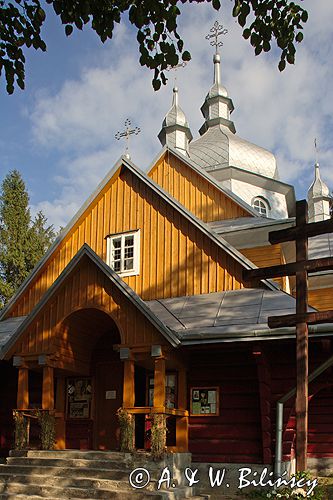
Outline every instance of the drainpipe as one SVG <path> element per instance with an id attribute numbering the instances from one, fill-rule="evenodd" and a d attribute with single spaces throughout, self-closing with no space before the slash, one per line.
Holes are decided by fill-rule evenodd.
<path id="1" fill-rule="evenodd" d="M 296 395 L 296 388 L 291 390 L 278 400 L 276 407 L 276 434 L 275 457 L 274 472 L 276 478 L 281 476 L 282 468 L 282 449 L 283 427 L 283 419 L 284 403 L 289 400 L 292 396 Z M 315 379 L 331 366 L 333 365 L 333 355 L 311 373 L 308 378 L 308 383 L 312 382 Z"/>
<path id="2" fill-rule="evenodd" d="M 275 456 L 275 461 L 274 472 L 275 478 L 281 477 L 282 455 L 282 448 L 283 426 L 283 416 L 284 404 L 278 400 L 276 408 L 276 433 Z"/>

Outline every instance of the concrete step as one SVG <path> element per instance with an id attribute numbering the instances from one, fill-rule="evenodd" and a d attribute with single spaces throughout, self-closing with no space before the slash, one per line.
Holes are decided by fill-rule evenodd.
<path id="1" fill-rule="evenodd" d="M 64 497 L 49 497 L 34 495 L 19 494 L 15 493 L 14 494 L 8 493 L 0 494 L 0 500 L 45 500 L 47 497 L 47 500 L 59 500 L 59 498 L 62 498 L 62 500 L 66 500 Z M 136 494 L 135 500 L 162 500 L 164 497 L 160 495 L 141 493 Z M 133 493 L 131 493 L 124 491 L 123 492 L 119 491 L 116 496 L 111 497 L 109 498 L 114 498 L 118 500 L 133 500 Z M 71 497 L 70 496 L 70 500 L 95 500 L 95 498 Z"/>
<path id="2" fill-rule="evenodd" d="M 65 500 L 64 499 L 80 498 L 83 499 L 114 499 L 125 498 L 130 500 L 133 496 L 133 490 L 123 490 L 119 489 L 115 490 L 93 489 L 95 488 L 84 489 L 73 487 L 59 487 L 31 484 L 24 484 L 13 482 L 5 484 L 0 484 L 0 494 L 13 495 L 25 495 L 29 498 L 33 495 L 48 499 L 53 498 Z M 145 491 L 138 493 L 142 498 L 146 498 L 159 500 L 166 496 L 162 493 L 158 493 Z"/>
<path id="3" fill-rule="evenodd" d="M 44 486 L 59 487 L 59 480 L 61 480 L 61 487 L 72 487 L 86 489 L 104 489 L 111 490 L 124 489 L 132 490 L 132 486 L 123 479 L 118 481 L 114 480 L 87 478 L 83 475 L 76 477 L 71 476 L 65 477 L 62 476 L 29 474 L 22 475 L 14 473 L 0 473 L 0 485 L 5 484 L 16 483 L 28 485 L 32 484 Z M 39 470 L 41 474 L 43 471 Z"/>
<path id="4" fill-rule="evenodd" d="M 63 451 L 50 451 L 30 450 L 28 451 L 12 451 L 5 464 L 0 464 L 0 499 L 35 500 L 75 499 L 79 500 L 116 499 L 130 500 L 135 495 L 136 500 L 179 500 L 187 498 L 193 498 L 193 489 L 186 486 L 177 485 L 177 477 L 175 481 L 175 488 L 156 490 L 156 480 L 165 466 L 174 467 L 174 455 L 165 456 L 163 460 L 154 462 L 146 452 L 131 454 L 116 452 L 67 450 Z M 129 473 L 137 467 L 144 467 L 149 470 L 151 479 L 148 485 L 142 489 L 133 489 L 129 483 Z M 187 465 L 188 458 L 181 465 Z M 207 497 L 200 496 L 200 500 Z"/>
<path id="5" fill-rule="evenodd" d="M 22 450 L 24 451 L 16 450 L 10 450 L 9 455 L 11 457 L 47 458 L 79 459 L 100 460 L 126 460 L 126 458 L 130 458 L 133 456 L 131 454 L 122 452 L 114 451 L 98 451 L 70 450 Z M 144 453 L 137 453 L 138 456 L 144 455 L 144 457 L 147 457 L 148 453 L 142 452 Z"/>
<path id="6" fill-rule="evenodd" d="M 73 478 L 80 477 L 95 479 L 101 479 L 119 481 L 128 481 L 129 472 L 124 470 L 104 469 L 94 469 L 82 467 L 78 468 L 74 467 L 53 467 L 47 466 L 43 467 L 39 466 L 23 465 L 0 465 L 0 474 L 23 475 L 37 475 L 44 474 L 49 477 L 52 476 L 65 478 L 69 477 Z"/>
<path id="7" fill-rule="evenodd" d="M 122 461 L 116 460 L 96 460 L 82 459 L 48 458 L 41 458 L 19 457 L 8 457 L 7 462 L 8 465 L 27 465 L 37 467 L 43 467 L 47 466 L 56 468 L 57 467 L 81 467 L 93 469 L 115 469 L 126 470 L 127 466 Z"/>

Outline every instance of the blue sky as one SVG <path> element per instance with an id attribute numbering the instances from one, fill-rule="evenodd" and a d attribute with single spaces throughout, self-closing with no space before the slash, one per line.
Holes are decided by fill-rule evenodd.
<path id="1" fill-rule="evenodd" d="M 0 86 L 0 180 L 12 168 L 20 170 L 28 186 L 33 212 L 41 208 L 55 226 L 66 224 L 74 213 L 123 152 L 125 146 L 113 138 L 128 116 L 143 132 L 132 139 L 130 148 L 133 161 L 143 169 L 147 169 L 160 147 L 157 137 L 164 116 L 171 104 L 172 76 L 167 87 L 155 93 L 151 85 L 152 73 L 140 66 L 135 33 L 126 21 L 116 28 L 114 40 L 103 45 L 94 33 L 87 28 L 67 38 L 58 19 L 48 7 L 48 16 L 43 34 L 48 46 L 47 53 L 26 51 L 26 91 L 16 90 L 13 96 L 6 95 L 3 82 Z M 180 26 L 180 31 L 192 56 L 192 62 L 177 75 L 181 104 L 195 138 L 203 120 L 200 109 L 213 77 L 212 49 L 204 37 L 217 17 L 229 30 L 222 48 L 222 80 L 234 102 L 235 110 L 232 116 L 240 136 L 273 151 L 277 157 L 281 180 L 295 184 L 297 198 L 304 197 L 313 177 L 314 150 L 313 141 L 317 137 L 322 176 L 333 188 L 333 70 L 332 57 L 333 37 L 331 23 L 333 16 L 333 3 L 329 0 L 304 0 L 303 4 L 309 11 L 310 17 L 305 29 L 305 41 L 298 46 L 296 64 L 280 74 L 277 68 L 278 57 L 275 51 L 255 58 L 249 43 L 242 39 L 240 29 L 230 15 L 231 1 L 223 0 L 223 11 L 217 14 L 209 3 L 184 5 Z"/>

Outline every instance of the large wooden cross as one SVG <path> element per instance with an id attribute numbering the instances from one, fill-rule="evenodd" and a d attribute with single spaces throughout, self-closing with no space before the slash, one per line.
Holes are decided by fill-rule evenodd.
<path id="1" fill-rule="evenodd" d="M 331 257 L 308 260 L 308 238 L 328 233 L 333 231 L 333 219 L 308 224 L 308 205 L 306 200 L 296 202 L 296 225 L 290 228 L 269 233 L 269 243 L 274 244 L 291 241 L 296 241 L 296 262 L 292 263 L 245 271 L 243 275 L 244 279 L 251 282 L 266 279 L 287 276 L 296 276 L 296 314 L 268 317 L 268 324 L 270 328 L 276 328 L 290 326 L 296 326 L 296 356 L 297 378 L 296 401 L 296 471 L 304 471 L 307 467 L 307 440 L 308 418 L 308 324 L 315 324 L 333 322 L 333 311 L 308 312 L 308 273 L 333 269 L 333 258 Z"/>

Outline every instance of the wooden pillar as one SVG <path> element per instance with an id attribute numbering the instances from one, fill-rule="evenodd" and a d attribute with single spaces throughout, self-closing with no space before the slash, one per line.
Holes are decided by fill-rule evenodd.
<path id="1" fill-rule="evenodd" d="M 25 366 L 21 366 L 18 370 L 18 377 L 17 400 L 17 409 L 29 409 L 29 369 Z"/>
<path id="2" fill-rule="evenodd" d="M 154 377 L 154 408 L 165 408 L 166 389 L 165 384 L 166 386 L 165 367 L 165 359 L 166 358 L 162 357 L 155 358 Z"/>
<path id="3" fill-rule="evenodd" d="M 135 382 L 134 375 L 135 369 L 134 360 L 130 359 L 126 359 L 124 362 L 124 367 L 123 390 L 123 408 L 129 408 L 134 407 L 135 403 Z"/>
<path id="4" fill-rule="evenodd" d="M 56 396 L 55 402 L 56 412 L 56 440 L 55 449 L 66 449 L 66 434 L 65 411 L 65 396 L 66 398 L 65 389 L 65 377 L 57 377 Z"/>
<path id="5" fill-rule="evenodd" d="M 42 398 L 42 409 L 47 410 L 54 410 L 54 368 L 50 366 L 43 366 L 43 375 Z"/>
<path id="6" fill-rule="evenodd" d="M 308 441 L 307 437 L 308 425 L 308 327 L 306 322 L 296 324 L 296 355 L 297 377 L 296 404 L 296 471 L 305 471 L 307 468 L 307 447 Z M 296 272 L 296 314 L 305 314 L 307 311 L 308 297 L 308 279 L 306 270 Z M 296 238 L 296 262 L 308 260 L 308 242 L 306 234 L 303 238 Z M 296 226 L 305 226 L 308 221 L 308 209 L 306 201 L 296 203 Z"/>
<path id="7" fill-rule="evenodd" d="M 176 442 L 177 452 L 188 452 L 188 416 L 183 416 L 185 417 L 177 418 L 176 425 Z M 187 405 L 187 379 L 186 368 L 181 368 L 178 373 L 178 408 L 186 411 Z"/>

